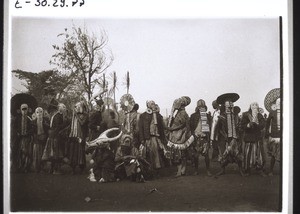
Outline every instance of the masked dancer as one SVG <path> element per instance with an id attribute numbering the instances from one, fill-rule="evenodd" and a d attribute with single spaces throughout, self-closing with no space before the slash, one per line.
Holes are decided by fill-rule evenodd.
<path id="1" fill-rule="evenodd" d="M 245 143 L 244 154 L 244 168 L 246 175 L 250 175 L 251 171 L 251 168 L 255 168 L 260 171 L 262 175 L 264 175 L 263 166 L 264 168 L 263 153 L 263 145 L 261 139 L 261 133 L 264 128 L 265 124 L 264 118 L 259 112 L 259 107 L 257 102 L 251 103 L 248 111 L 242 114 L 242 118 L 241 125 L 244 133 L 243 139 Z"/>
<path id="2" fill-rule="evenodd" d="M 73 108 L 73 113 L 71 125 L 71 131 L 69 135 L 69 140 L 70 144 L 69 151 L 69 156 L 70 164 L 72 168 L 72 173 L 75 174 L 76 172 L 76 167 L 79 166 L 80 170 L 82 173 L 84 169 L 86 164 L 85 149 L 86 139 L 88 135 L 88 119 L 87 106 L 84 101 L 79 101 L 81 102 L 76 103 L 74 109 Z"/>
<path id="3" fill-rule="evenodd" d="M 164 148 L 165 138 L 163 119 L 162 115 L 158 111 L 158 107 L 154 101 L 147 101 L 146 105 L 148 110 L 140 115 L 139 126 L 139 136 L 141 143 L 140 147 L 140 151 L 145 151 L 140 153 L 145 154 L 144 158 L 150 163 L 150 167 L 155 176 L 157 177 L 159 176 L 158 171 L 162 166 L 162 152 Z"/>
<path id="4" fill-rule="evenodd" d="M 58 103 L 56 100 L 52 99 L 50 104 L 48 110 L 50 113 L 51 117 L 50 122 L 50 126 L 48 134 L 48 138 L 45 147 L 42 158 L 43 161 L 50 161 L 51 163 L 51 167 L 49 171 L 50 174 L 57 174 L 55 175 L 61 174 L 61 163 L 64 156 L 64 144 L 61 140 L 59 132 L 64 129 L 65 123 L 64 125 L 63 115 L 66 110 L 66 106 L 62 103 Z"/>
<path id="5" fill-rule="evenodd" d="M 39 107 L 35 109 L 35 113 L 36 117 L 33 121 L 33 134 L 34 138 L 33 151 L 33 167 L 36 172 L 40 172 L 43 168 L 43 162 L 41 161 L 43 153 L 48 136 L 48 131 L 50 126 L 50 122 L 48 118 L 44 116 L 44 112 L 43 108 Z"/>
<path id="6" fill-rule="evenodd" d="M 196 169 L 195 175 L 199 175 L 199 164 L 201 154 L 205 158 L 206 170 L 208 176 L 212 176 L 210 169 L 209 149 L 210 145 L 210 128 L 209 124 L 211 119 L 207 113 L 207 107 L 204 100 L 201 99 L 197 101 L 197 103 L 196 112 L 191 115 L 190 120 L 190 126 L 191 132 L 195 139 L 194 142 L 190 148 L 191 148 L 195 166 L 195 171 Z"/>
<path id="7" fill-rule="evenodd" d="M 271 158 L 270 163 L 270 167 L 269 176 L 273 176 L 273 171 L 275 163 L 277 160 L 279 162 L 281 158 L 281 152 L 280 145 L 282 142 L 281 138 L 282 140 L 281 115 L 280 90 L 281 89 L 277 88 L 272 90 L 266 95 L 264 103 L 265 104 L 265 108 L 269 111 L 269 115 L 267 119 L 266 126 L 266 136 L 268 139 L 268 146 L 269 150 L 268 152 Z"/>
<path id="8" fill-rule="evenodd" d="M 219 96 L 217 99 L 218 104 L 221 105 L 220 110 L 220 114 L 217 126 L 219 145 L 220 145 L 221 155 L 219 159 L 221 166 L 221 170 L 215 175 L 217 176 L 221 175 L 225 173 L 225 167 L 230 163 L 237 163 L 239 167 L 239 171 L 242 176 L 244 176 L 242 165 L 243 158 L 242 155 L 238 139 L 238 135 L 239 129 L 236 117 L 238 116 L 234 114 L 234 102 L 239 99 L 239 95 L 235 93 L 227 93 Z"/>
<path id="9" fill-rule="evenodd" d="M 175 177 L 179 177 L 186 174 L 186 170 L 187 152 L 187 148 L 190 146 L 194 139 L 193 136 L 190 141 L 191 134 L 190 130 L 189 117 L 185 110 L 185 107 L 190 104 L 191 100 L 189 97 L 185 96 L 177 99 L 173 102 L 172 111 L 168 125 L 168 132 L 169 130 L 168 139 L 168 146 L 171 151 L 171 158 L 173 163 L 177 165 L 177 172 Z"/>

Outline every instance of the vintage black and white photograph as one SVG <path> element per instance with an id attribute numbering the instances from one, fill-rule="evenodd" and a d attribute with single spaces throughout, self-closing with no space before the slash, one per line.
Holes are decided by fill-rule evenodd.
<path id="1" fill-rule="evenodd" d="M 285 106 L 282 101 L 289 98 L 284 97 L 283 40 L 283 24 L 281 16 L 265 17 L 247 17 L 159 18 L 60 18 L 38 17 L 11 17 L 10 79 L 11 84 L 7 100 L 10 104 L 9 121 L 9 150 L 8 171 L 10 187 L 8 200 L 11 212 L 282 212 L 283 202 L 283 164 L 287 157 L 283 153 L 283 145 L 290 142 L 283 135 Z"/>

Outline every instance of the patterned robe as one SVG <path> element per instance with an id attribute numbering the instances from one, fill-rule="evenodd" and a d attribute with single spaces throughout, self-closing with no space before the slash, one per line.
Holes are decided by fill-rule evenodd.
<path id="1" fill-rule="evenodd" d="M 244 140 L 245 144 L 244 153 L 244 166 L 245 170 L 248 170 L 253 167 L 259 169 L 263 168 L 264 164 L 263 157 L 263 145 L 261 139 L 261 132 L 265 126 L 265 122 L 263 117 L 259 112 L 257 116 L 258 120 L 258 123 L 251 122 L 252 120 L 252 116 L 250 111 L 243 113 L 242 117 L 241 126 L 244 131 Z M 247 126 L 250 122 L 251 126 L 249 127 Z"/>

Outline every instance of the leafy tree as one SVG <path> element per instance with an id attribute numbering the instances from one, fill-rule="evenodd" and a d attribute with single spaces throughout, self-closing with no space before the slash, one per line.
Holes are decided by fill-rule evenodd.
<path id="1" fill-rule="evenodd" d="M 46 107 L 50 100 L 54 97 L 60 100 L 64 97 L 68 96 L 68 89 L 73 85 L 75 85 L 72 80 L 68 76 L 64 74 L 60 74 L 57 70 L 48 70 L 37 73 L 30 72 L 21 70 L 13 70 L 12 72 L 15 76 L 21 80 L 25 80 L 25 84 L 23 84 L 28 91 L 28 93 L 35 97 L 39 103 L 42 107 Z"/>
<path id="2" fill-rule="evenodd" d="M 58 37 L 63 37 L 64 41 L 62 45 L 53 45 L 55 52 L 50 61 L 50 63 L 56 65 L 58 70 L 62 73 L 67 75 L 75 81 L 80 84 L 83 90 L 88 97 L 89 101 L 91 99 L 94 89 L 97 84 L 101 85 L 102 81 L 102 74 L 106 72 L 107 68 L 112 64 L 114 58 L 111 52 L 107 48 L 108 38 L 105 31 L 101 31 L 99 35 L 96 36 L 95 34 L 89 35 L 88 31 L 84 28 L 72 26 L 72 32 L 68 32 L 68 30 L 66 27 L 64 32 L 58 35 Z"/>

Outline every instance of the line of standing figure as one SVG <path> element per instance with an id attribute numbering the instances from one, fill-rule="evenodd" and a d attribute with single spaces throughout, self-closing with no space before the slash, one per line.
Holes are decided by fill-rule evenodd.
<path id="1" fill-rule="evenodd" d="M 185 109 L 192 101 L 187 95 L 174 100 L 170 117 L 163 119 L 158 105 L 153 101 L 146 101 L 146 112 L 138 113 L 139 106 L 130 94 L 122 95 L 120 103 L 124 117 L 119 124 L 117 120 L 118 112 L 106 108 L 101 97 L 95 100 L 94 109 L 89 112 L 87 104 L 83 99 L 76 103 L 72 111 L 72 116 L 68 120 L 66 106 L 52 99 L 46 111 L 28 98 L 12 100 L 12 107 L 16 106 L 16 113 L 12 114 L 11 131 L 11 154 L 12 170 L 18 172 L 43 171 L 47 162 L 51 163 L 48 173 L 57 174 L 62 174 L 61 165 L 66 164 L 70 166 L 73 174 L 77 173 L 77 167 L 82 174 L 87 164 L 87 154 L 91 154 L 89 179 L 93 181 L 108 182 L 130 178 L 135 181 L 141 182 L 159 177 L 160 169 L 170 165 L 177 165 L 177 170 L 174 176 L 178 177 L 186 175 L 187 162 L 191 162 L 195 168 L 194 174 L 199 174 L 199 161 L 203 155 L 206 168 L 206 175 L 212 176 L 210 161 L 214 160 L 219 161 L 221 167 L 214 176 L 219 176 L 225 173 L 226 166 L 231 163 L 236 163 L 242 176 L 250 175 L 252 169 L 257 169 L 264 177 L 268 173 L 272 176 L 275 162 L 280 160 L 281 129 L 280 94 L 280 89 L 273 89 L 265 96 L 265 108 L 269 111 L 269 115 L 266 119 L 261 113 L 257 102 L 250 103 L 248 110 L 239 114 L 241 109 L 233 104 L 239 99 L 238 93 L 228 93 L 220 95 L 212 104 L 214 110 L 213 114 L 208 114 L 206 103 L 203 99 L 199 99 L 194 113 L 189 116 Z M 270 169 L 266 169 L 265 164 L 268 160 L 270 155 Z M 29 109 L 35 109 L 35 113 L 30 118 Z"/>

